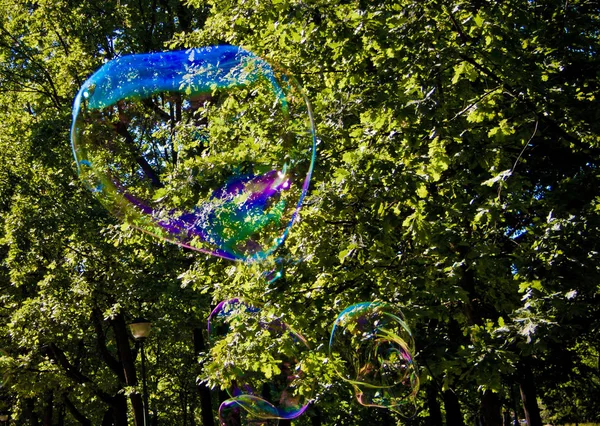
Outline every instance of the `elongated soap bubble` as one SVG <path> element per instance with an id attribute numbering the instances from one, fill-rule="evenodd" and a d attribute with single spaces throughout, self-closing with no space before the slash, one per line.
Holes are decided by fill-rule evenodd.
<path id="1" fill-rule="evenodd" d="M 195 49 L 123 56 L 105 64 L 83 84 L 74 102 L 71 138 L 73 151 L 81 177 L 107 209 L 134 227 L 147 233 L 197 251 L 233 260 L 252 261 L 266 258 L 283 242 L 296 218 L 307 191 L 315 160 L 316 140 L 310 106 L 296 81 L 241 47 L 225 45 Z"/>
<path id="2" fill-rule="evenodd" d="M 413 358 L 415 353 L 414 340 L 401 312 L 398 308 L 390 304 L 378 302 L 364 302 L 350 306 L 340 313 L 334 324 L 330 339 L 330 354 L 337 353 L 345 363 L 345 369 L 337 373 L 353 386 L 358 401 L 361 405 L 386 408 L 404 415 L 414 409 L 414 400 L 419 388 L 418 369 Z"/>
<path id="3" fill-rule="evenodd" d="M 219 408 L 219 419 L 222 426 L 236 426 L 241 424 L 239 423 L 255 426 L 260 425 L 277 426 L 279 423 L 279 413 L 277 408 L 272 404 L 262 398 L 246 394 L 242 394 L 238 396 L 228 399 L 222 403 Z"/>
<path id="4" fill-rule="evenodd" d="M 221 405 L 220 416 L 223 425 L 232 425 L 238 411 L 242 413 L 255 424 L 275 424 L 277 419 L 294 419 L 303 414 L 308 407 L 310 397 L 301 389 L 303 374 L 301 357 L 310 347 L 304 338 L 279 319 L 266 314 L 260 309 L 239 299 L 231 299 L 220 303 L 210 314 L 208 326 L 211 345 L 217 348 L 220 358 L 224 360 L 223 365 L 217 369 L 223 383 L 231 380 L 231 385 L 227 390 L 231 398 Z M 257 359 L 248 361 L 248 353 L 238 351 L 235 342 L 246 342 L 248 334 L 252 335 L 253 346 L 264 349 Z M 276 360 L 276 366 L 268 362 L 271 356 Z"/>

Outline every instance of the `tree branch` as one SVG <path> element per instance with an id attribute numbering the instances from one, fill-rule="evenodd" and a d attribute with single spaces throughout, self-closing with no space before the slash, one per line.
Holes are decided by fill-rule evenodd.
<path id="1" fill-rule="evenodd" d="M 88 377 L 75 368 L 68 359 L 63 351 L 54 343 L 50 343 L 47 347 L 46 354 L 61 366 L 69 378 L 80 384 L 91 384 L 90 388 L 94 394 L 95 394 L 104 402 L 112 406 L 114 404 L 112 396 L 103 391 Z"/>
<path id="2" fill-rule="evenodd" d="M 121 382 L 125 383 L 125 377 L 123 371 L 119 362 L 109 351 L 106 345 L 106 337 L 102 325 L 102 316 L 98 308 L 94 308 L 92 312 L 92 321 L 96 334 L 96 342 L 97 348 L 102 358 L 109 367 L 117 376 Z"/>
<path id="3" fill-rule="evenodd" d="M 151 181 L 154 187 L 159 188 L 164 187 L 160 181 L 159 177 L 144 157 L 137 151 L 135 142 L 132 136 L 128 130 L 126 125 L 120 121 L 114 125 L 116 132 L 120 135 L 125 138 L 126 142 L 129 146 L 130 151 L 135 157 L 138 164 L 142 169 L 144 173 Z"/>

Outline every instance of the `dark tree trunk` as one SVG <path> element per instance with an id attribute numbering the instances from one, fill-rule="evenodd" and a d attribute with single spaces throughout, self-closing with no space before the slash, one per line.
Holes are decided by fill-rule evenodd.
<path id="1" fill-rule="evenodd" d="M 446 413 L 446 424 L 454 426 L 464 426 L 464 422 L 460 407 L 460 403 L 455 393 L 451 390 L 446 390 L 443 394 L 444 405 Z"/>
<path id="2" fill-rule="evenodd" d="M 124 395 L 116 395 L 115 398 L 115 403 L 112 408 L 113 424 L 115 426 L 128 426 L 127 418 L 127 414 L 128 410 L 126 398 Z M 140 425 L 143 425 L 143 416 L 141 419 Z"/>
<path id="3" fill-rule="evenodd" d="M 519 426 L 519 416 L 518 395 L 517 397 L 518 392 L 515 387 L 511 387 L 511 399 L 513 407 L 513 415 L 514 413 L 513 422 L 513 426 Z"/>
<path id="4" fill-rule="evenodd" d="M 201 412 L 201 417 L 203 426 L 214 426 L 211 395 L 211 392 L 207 385 L 201 382 L 197 384 L 197 388 L 200 400 Z M 205 350 L 205 346 L 202 329 L 196 327 L 193 331 L 193 337 L 195 353 L 197 355 Z"/>
<path id="5" fill-rule="evenodd" d="M 57 426 L 65 426 L 65 410 L 64 406 L 61 406 L 60 410 L 59 410 L 57 422 Z"/>
<path id="6" fill-rule="evenodd" d="M 153 414 L 151 417 L 151 418 L 150 422 L 152 426 L 158 426 L 158 407 L 155 406 L 157 405 L 154 405 L 153 410 Z M 193 411 L 192 412 L 193 414 Z M 193 416 L 192 417 L 193 419 Z"/>
<path id="7" fill-rule="evenodd" d="M 115 336 L 120 362 L 122 366 L 127 386 L 134 386 L 138 385 L 134 360 L 129 342 L 129 337 L 126 324 L 122 314 L 118 314 L 111 322 Z M 144 413 L 142 397 L 139 393 L 131 393 L 130 398 L 133 410 L 134 422 L 136 426 L 144 426 Z"/>
<path id="8" fill-rule="evenodd" d="M 65 424 L 65 411 L 66 411 L 64 403 L 61 403 L 58 408 L 57 426 L 64 426 Z"/>
<path id="9" fill-rule="evenodd" d="M 502 415 L 501 408 L 502 408 L 498 394 L 489 390 L 486 390 L 482 398 L 481 403 L 481 412 L 483 419 L 483 426 L 502 426 Z"/>
<path id="10" fill-rule="evenodd" d="M 187 394 L 185 390 L 185 389 L 180 392 L 180 399 L 183 416 L 182 417 L 182 422 L 183 426 L 187 426 L 187 417 L 188 413 Z"/>
<path id="11" fill-rule="evenodd" d="M 191 414 L 190 419 L 189 425 L 192 426 L 197 426 L 194 413 L 196 412 L 196 410 L 195 399 L 190 405 L 189 409 Z M 158 424 L 156 425 L 152 425 L 154 426 L 158 426 Z"/>
<path id="12" fill-rule="evenodd" d="M 503 426 L 511 426 L 510 410 L 505 410 L 503 413 Z"/>
<path id="13" fill-rule="evenodd" d="M 34 426 L 38 426 L 39 424 L 39 419 L 37 414 L 35 411 L 35 400 L 31 398 L 30 398 L 25 401 L 25 408 L 24 413 L 25 417 L 28 421 L 29 425 Z"/>
<path id="14" fill-rule="evenodd" d="M 518 369 L 520 390 L 525 416 L 528 426 L 542 426 L 541 416 L 537 402 L 537 395 L 535 381 L 531 365 L 531 360 L 528 358 L 523 358 L 519 364 Z"/>
<path id="15" fill-rule="evenodd" d="M 48 391 L 44 396 L 43 417 L 42 422 L 44 426 L 53 426 L 53 414 L 54 396 L 52 391 Z"/>
<path id="16" fill-rule="evenodd" d="M 426 389 L 427 400 L 427 404 L 429 412 L 429 415 L 426 422 L 427 426 L 441 426 L 443 425 L 441 409 L 440 404 L 438 400 L 438 391 L 435 383 L 430 382 Z"/>

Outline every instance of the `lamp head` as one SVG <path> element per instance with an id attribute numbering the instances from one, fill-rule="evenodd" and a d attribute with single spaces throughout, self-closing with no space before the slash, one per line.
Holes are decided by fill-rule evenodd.
<path id="1" fill-rule="evenodd" d="M 129 324 L 129 326 L 132 334 L 135 340 L 142 340 L 146 339 L 149 335 L 151 330 L 152 323 L 145 319 L 141 318 L 137 318 Z"/>

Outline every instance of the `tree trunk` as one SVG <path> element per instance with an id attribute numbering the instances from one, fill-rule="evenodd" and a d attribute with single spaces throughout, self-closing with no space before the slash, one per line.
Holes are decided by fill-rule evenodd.
<path id="1" fill-rule="evenodd" d="M 189 409 L 191 414 L 190 416 L 190 420 L 189 425 L 192 426 L 197 426 L 195 418 L 196 407 L 195 400 L 192 400 L 192 402 L 190 405 Z M 154 425 L 152 426 L 158 426 L 158 424 Z"/>
<path id="2" fill-rule="evenodd" d="M 150 420 L 151 426 L 158 426 L 158 408 L 155 404 L 153 407 L 153 412 Z M 192 413 L 193 414 L 193 410 Z M 193 415 L 192 416 L 193 419 Z"/>
<path id="3" fill-rule="evenodd" d="M 517 392 L 516 388 L 511 386 L 511 399 L 513 407 L 513 415 L 514 413 L 513 422 L 513 426 L 519 426 L 519 412 L 518 399 L 517 395 L 518 391 Z"/>
<path id="4" fill-rule="evenodd" d="M 510 410 L 505 410 L 503 413 L 503 426 L 511 426 Z"/>
<path id="5" fill-rule="evenodd" d="M 490 390 L 486 390 L 482 398 L 481 403 L 481 412 L 483 419 L 483 426 L 502 426 L 502 415 L 501 408 L 502 408 L 498 394 Z"/>
<path id="6" fill-rule="evenodd" d="M 53 414 L 54 396 L 52 391 L 48 391 L 44 396 L 43 417 L 43 426 L 53 426 Z"/>
<path id="7" fill-rule="evenodd" d="M 520 390 L 525 416 L 528 426 L 542 426 L 541 416 L 537 402 L 537 395 L 534 377 L 531 366 L 531 360 L 528 358 L 523 358 L 520 362 L 518 368 Z"/>
<path id="8" fill-rule="evenodd" d="M 128 410 L 127 403 L 125 395 L 120 394 L 115 396 L 114 401 L 115 399 L 115 403 L 112 408 L 113 424 L 115 426 L 128 426 L 127 418 L 127 414 Z M 143 425 L 143 416 L 141 419 L 142 423 L 139 425 Z"/>
<path id="9" fill-rule="evenodd" d="M 447 390 L 443 392 L 443 397 L 446 414 L 446 424 L 454 426 L 464 426 L 464 420 L 462 414 L 461 415 L 460 403 L 455 393 L 451 390 Z"/>
<path id="10" fill-rule="evenodd" d="M 200 398 L 201 416 L 203 426 L 214 426 L 211 395 L 211 392 L 207 385 L 201 382 L 197 386 L 198 393 Z M 197 355 L 205 350 L 205 345 L 201 328 L 195 328 L 193 331 L 193 337 L 195 353 Z"/>
<path id="11" fill-rule="evenodd" d="M 63 404 L 60 408 L 58 413 L 57 426 L 65 426 L 65 408 Z"/>
<path id="12" fill-rule="evenodd" d="M 183 426 L 187 426 L 188 405 L 187 402 L 187 394 L 185 388 L 180 392 L 180 399 L 183 416 L 182 414 L 182 424 Z"/>
<path id="13" fill-rule="evenodd" d="M 29 425 L 33 426 L 37 426 L 39 425 L 39 421 L 37 413 L 35 411 L 35 400 L 31 398 L 29 398 L 25 400 L 25 405 L 24 410 L 25 418 L 29 421 Z"/>
<path id="14" fill-rule="evenodd" d="M 435 383 L 431 382 L 426 388 L 427 402 L 428 409 L 429 411 L 429 415 L 426 421 L 427 426 L 442 426 L 442 416 L 440 404 L 438 400 L 438 391 Z"/>

